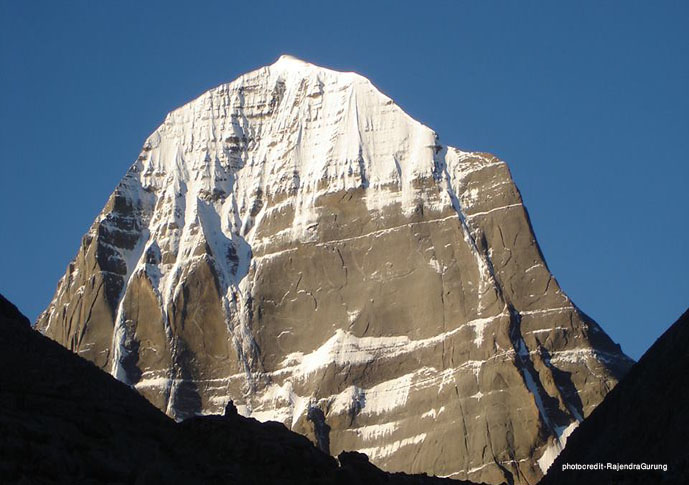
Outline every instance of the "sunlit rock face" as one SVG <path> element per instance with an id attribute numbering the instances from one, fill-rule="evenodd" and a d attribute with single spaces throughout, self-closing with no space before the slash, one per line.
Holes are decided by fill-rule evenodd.
<path id="1" fill-rule="evenodd" d="M 47 310 L 37 320 L 41 331 L 131 385 L 175 419 L 222 410 L 231 398 L 242 414 L 262 420 L 277 420 L 306 435 L 326 451 L 359 450 L 386 470 L 418 472 L 489 482 L 534 483 L 555 458 L 569 433 L 597 405 L 632 363 L 603 331 L 570 301 L 549 271 L 537 245 L 523 204 L 505 163 L 488 154 L 467 152 L 440 144 L 437 134 L 412 118 L 358 74 L 335 72 L 284 55 L 275 63 L 211 90 L 170 114 L 149 139 L 85 237 Z"/>

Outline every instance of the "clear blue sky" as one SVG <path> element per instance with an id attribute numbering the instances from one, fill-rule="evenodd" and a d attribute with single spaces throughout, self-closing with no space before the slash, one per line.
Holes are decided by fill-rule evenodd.
<path id="1" fill-rule="evenodd" d="M 547 262 L 566 292 L 636 359 L 689 304 L 689 196 L 689 1 L 610 1 L 266 2 L 133 2 L 95 1 L 72 2 L 0 0 L 0 289 L 32 319 L 49 303 L 59 278 L 78 249 L 80 240 L 148 136 L 171 110 L 208 89 L 288 53 L 317 64 L 362 73 L 412 115 L 438 132 L 443 143 L 466 149 L 492 152 L 507 161 L 522 193 Z"/>

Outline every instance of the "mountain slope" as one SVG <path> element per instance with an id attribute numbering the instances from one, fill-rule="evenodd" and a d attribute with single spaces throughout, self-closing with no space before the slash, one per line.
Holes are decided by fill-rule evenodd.
<path id="1" fill-rule="evenodd" d="M 686 445 L 686 439 L 689 432 L 689 417 L 686 412 L 689 401 L 689 388 L 686 384 L 686 378 L 689 373 L 689 309 L 668 329 L 631 369 L 629 373 L 582 425 L 571 436 L 565 449 L 555 462 L 542 483 L 546 485 L 553 484 L 577 484 L 594 479 L 598 482 L 626 484 L 641 483 L 689 483 L 689 452 Z M 564 463 L 575 464 L 633 464 L 656 464 L 667 465 L 667 470 L 609 470 L 593 471 L 561 470 Z"/>
<path id="2" fill-rule="evenodd" d="M 385 469 L 427 473 L 492 482 L 534 482 L 556 455 L 568 433 L 596 406 L 632 363 L 599 327 L 574 306 L 551 275 L 537 245 L 525 209 L 506 165 L 493 156 L 442 146 L 434 132 L 411 118 L 359 74 L 336 72 L 284 56 L 275 63 L 211 90 L 170 114 L 149 139 L 85 237 L 52 302 L 36 323 L 42 332 L 136 388 L 154 404 L 176 419 L 218 411 L 232 398 L 242 415 L 281 421 L 333 454 L 352 449 L 364 452 Z"/>
<path id="3" fill-rule="evenodd" d="M 235 415 L 194 418 L 179 424 L 172 421 L 130 388 L 30 328 L 28 320 L 0 294 L 0 479 L 1 483 L 237 483 L 248 484 L 279 483 L 380 483 L 419 484 L 444 483 L 450 481 L 431 477 L 387 474 L 370 465 L 364 457 L 345 453 L 336 460 L 318 450 L 305 438 L 289 431 L 280 423 L 264 423 Z"/>

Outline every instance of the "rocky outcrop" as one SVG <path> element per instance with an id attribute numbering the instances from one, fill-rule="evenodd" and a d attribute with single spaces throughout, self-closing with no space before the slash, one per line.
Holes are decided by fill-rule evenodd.
<path id="1" fill-rule="evenodd" d="M 451 481 L 426 476 L 385 473 L 368 462 L 364 455 L 343 454 L 337 460 L 319 450 L 306 438 L 288 430 L 280 423 L 260 423 L 253 419 L 235 415 L 196 417 L 178 424 L 163 414 L 129 387 L 30 328 L 28 320 L 10 303 L 0 295 L 0 476 L 3 484 L 89 483 L 168 484 L 216 483 L 257 484 L 443 484 Z"/>
<path id="2" fill-rule="evenodd" d="M 466 152 L 442 145 L 434 132 L 411 118 L 360 75 L 330 71 L 288 57 L 214 89 L 168 115 L 163 125 L 148 138 L 139 156 L 83 240 L 48 309 L 38 319 L 39 330 L 131 385 L 175 419 L 216 412 L 231 398 L 242 415 L 280 421 L 336 455 L 344 450 L 361 451 L 386 470 L 420 472 L 490 482 L 510 481 L 534 483 L 558 453 L 568 433 L 592 411 L 632 363 L 599 327 L 570 301 L 550 273 L 536 243 L 525 208 L 505 164 L 489 154 Z"/>
<path id="3" fill-rule="evenodd" d="M 561 485 L 586 483 L 645 484 L 649 483 L 682 484 L 689 483 L 689 454 L 686 447 L 686 437 L 689 430 L 689 416 L 685 410 L 689 400 L 689 387 L 684 383 L 689 371 L 689 309 L 660 337 L 633 367 L 622 381 L 571 436 L 565 449 L 553 464 L 542 484 L 547 485 Z M 572 465 L 591 465 L 599 467 L 593 470 L 571 469 Z M 566 463 L 570 468 L 562 468 Z"/>

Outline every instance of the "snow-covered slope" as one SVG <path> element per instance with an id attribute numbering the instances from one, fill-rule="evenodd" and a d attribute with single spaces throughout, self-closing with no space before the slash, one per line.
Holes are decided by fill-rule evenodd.
<path id="1" fill-rule="evenodd" d="M 43 332 L 134 386 L 160 408 L 177 418 L 220 410 L 230 398 L 246 416 L 278 420 L 307 435 L 329 452 L 359 449 L 385 468 L 496 482 L 509 478 L 532 482 L 554 458 L 568 432 L 598 403 L 631 363 L 599 328 L 572 304 L 547 269 L 534 238 L 521 199 L 505 164 L 492 156 L 444 147 L 432 130 L 414 120 L 358 74 L 334 72 L 284 55 L 275 63 L 211 90 L 171 114 L 147 140 L 141 153 L 93 225 L 38 324 Z"/>

